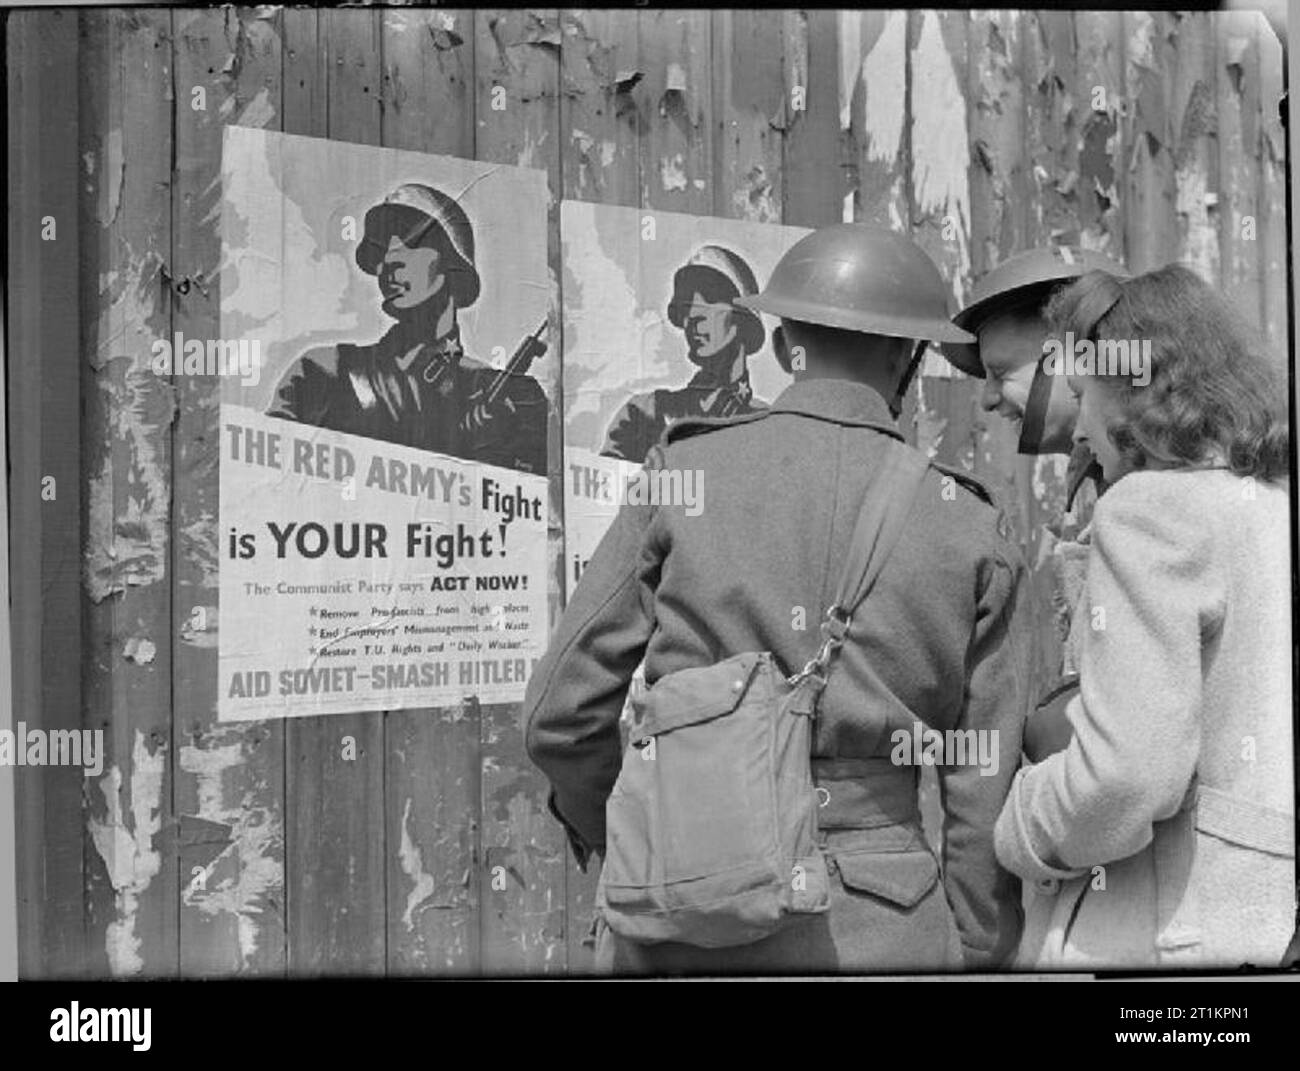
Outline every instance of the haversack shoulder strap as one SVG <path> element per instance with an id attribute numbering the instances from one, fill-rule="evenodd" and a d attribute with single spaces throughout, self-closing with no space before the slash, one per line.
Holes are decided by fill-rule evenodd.
<path id="1" fill-rule="evenodd" d="M 817 656 L 788 681 L 793 685 L 808 680 L 819 693 L 832 659 L 847 637 L 854 612 L 867 595 L 900 537 L 920 489 L 929 465 L 921 454 L 900 441 L 887 437 L 884 460 L 868 486 L 856 522 L 838 592 L 821 625 L 822 644 Z"/>
<path id="2" fill-rule="evenodd" d="M 883 463 L 867 489 L 856 523 L 838 593 L 833 606 L 850 615 L 866 596 L 901 535 L 929 466 L 923 455 L 903 443 L 890 439 L 887 444 Z"/>

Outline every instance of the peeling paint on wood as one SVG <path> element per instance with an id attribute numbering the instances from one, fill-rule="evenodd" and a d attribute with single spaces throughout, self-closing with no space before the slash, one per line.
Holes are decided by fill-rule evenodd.
<path id="1" fill-rule="evenodd" d="M 563 836 L 546 809 L 547 785 L 525 756 L 518 726 L 518 704 L 494 704 L 479 708 L 480 746 L 481 853 L 478 863 L 481 969 L 485 974 L 561 972 L 567 967 Z M 552 196 L 548 232 L 552 278 L 558 278 L 560 168 L 565 139 L 559 136 L 562 35 L 557 11 L 511 12 L 490 16 L 476 35 L 476 156 L 481 160 L 514 163 L 521 159 L 521 146 L 540 147 Z M 558 600 L 562 571 L 563 538 L 556 504 L 562 497 L 558 382 L 548 384 L 552 404 L 548 422 L 548 471 L 550 475 L 551 526 L 548 532 L 548 599 Z M 518 92 L 505 112 L 491 110 L 492 84 L 508 74 Z M 492 886 L 495 868 L 510 876 L 502 888 Z"/>
<path id="2" fill-rule="evenodd" d="M 1179 259 L 1193 266 L 1211 285 L 1218 285 L 1220 257 L 1217 231 L 1219 216 L 1215 203 L 1218 179 L 1217 124 L 1215 105 L 1214 33 L 1210 15 L 1188 12 L 1182 16 L 1179 31 L 1179 45 L 1175 68 L 1175 161 L 1176 211 L 1179 222 Z"/>
<path id="3" fill-rule="evenodd" d="M 781 222 L 784 131 L 787 127 L 788 88 L 784 83 L 782 23 L 765 10 L 713 12 L 712 61 L 715 130 L 714 155 L 714 214 L 761 222 Z"/>
<path id="4" fill-rule="evenodd" d="M 166 336 L 160 328 L 160 260 L 155 252 L 130 261 L 108 274 L 109 288 L 100 294 L 99 339 L 93 364 L 97 372 L 98 409 L 106 416 L 97 451 L 98 466 L 90 477 L 87 490 L 88 522 L 85 580 L 88 595 L 95 603 L 126 590 L 127 586 L 147 586 L 162 579 L 166 570 L 170 500 L 166 442 L 176 406 L 168 385 L 153 373 L 148 361 L 152 339 Z"/>
<path id="5" fill-rule="evenodd" d="M 712 20 L 710 11 L 644 10 L 636 12 L 639 56 L 638 68 L 646 73 L 638 88 L 646 102 L 644 114 L 648 126 L 640 143 L 641 172 L 640 204 L 664 210 L 707 215 L 714 211 L 713 98 L 710 57 L 712 50 Z M 680 189 L 665 190 L 660 181 L 659 161 L 681 155 L 688 184 Z"/>
<path id="6" fill-rule="evenodd" d="M 889 164 L 897 158 L 906 117 L 906 94 L 901 92 L 906 80 L 906 13 L 901 11 L 890 11 L 884 15 L 884 23 L 875 42 L 862 61 L 863 70 L 867 75 L 868 92 L 864 96 L 864 149 L 867 160 Z"/>
<path id="7" fill-rule="evenodd" d="M 919 26 L 911 52 L 910 131 L 912 215 L 917 240 L 939 264 L 949 282 L 955 308 L 962 307 L 969 282 L 970 264 L 969 237 L 971 219 L 968 171 L 969 157 L 965 93 L 966 71 L 966 16 L 962 13 L 918 12 Z M 952 366 L 931 346 L 922 367 L 921 375 L 949 377 Z"/>
<path id="8" fill-rule="evenodd" d="M 1262 282 L 1261 315 L 1264 340 L 1280 369 L 1286 367 L 1288 344 L 1288 284 L 1286 206 L 1289 193 L 1286 187 L 1286 154 L 1288 150 L 1286 131 L 1282 126 L 1278 107 L 1283 89 L 1283 52 L 1277 36 L 1263 18 L 1257 20 L 1256 32 L 1260 58 L 1259 197 L 1258 229 L 1260 270 Z"/>
<path id="9" fill-rule="evenodd" d="M 189 884 L 182 895 L 183 904 L 210 918 L 230 917 L 235 923 L 240 969 L 257 967 L 257 956 L 277 964 L 282 961 L 283 845 L 279 796 L 265 794 L 265 784 L 248 784 L 257 766 L 258 727 L 224 726 L 219 734 L 204 739 L 203 746 L 183 746 L 180 751 L 180 769 L 196 779 L 197 817 L 227 829 L 226 843 L 215 858 L 203 865 L 203 881 Z M 182 852 L 182 880 L 192 879 L 192 858 Z M 246 787 L 244 793 L 227 791 L 226 781 Z M 261 948 L 262 941 L 270 941 L 271 949 Z"/>
<path id="10" fill-rule="evenodd" d="M 1124 124 L 1125 246 L 1129 270 L 1146 271 L 1175 259 L 1177 239 L 1172 124 L 1167 103 L 1173 98 L 1174 18 L 1170 13 L 1124 13 L 1125 53 L 1125 90 L 1129 114 Z"/>
<path id="11" fill-rule="evenodd" d="M 431 898 L 435 889 L 434 879 L 424 871 L 422 854 L 411 836 L 410 821 L 412 799 L 408 798 L 403 809 L 399 858 L 402 870 L 412 883 L 412 887 L 407 896 L 402 918 L 403 925 L 409 930 L 415 930 L 414 912 Z"/>
<path id="12" fill-rule="evenodd" d="M 161 856 L 152 846 L 153 837 L 161 828 L 164 803 L 162 796 L 167 753 L 165 748 L 150 752 L 145 734 L 137 730 L 128 768 L 130 772 L 124 780 L 122 767 L 115 763 L 102 775 L 96 786 L 102 798 L 105 814 L 97 819 L 93 808 L 88 823 L 92 843 L 104 865 L 115 897 L 116 915 L 106 928 L 106 950 L 111 973 L 116 977 L 140 974 L 146 966 L 142 954 L 143 942 L 136 929 L 143 896 L 161 869 Z"/>
<path id="13" fill-rule="evenodd" d="M 902 11 L 863 11 L 861 23 L 862 73 L 850 105 L 852 134 L 858 150 L 857 193 L 857 219 L 905 232 L 910 232 L 909 208 L 904 187 L 903 133 L 906 125 L 907 14 Z"/>
<path id="14" fill-rule="evenodd" d="M 1121 172 L 1119 123 L 1124 99 L 1121 69 L 1122 27 L 1120 12 L 1079 12 L 1074 13 L 1079 54 L 1074 108 L 1077 151 L 1076 201 L 1081 224 L 1080 245 L 1124 259 L 1119 177 Z"/>
<path id="15" fill-rule="evenodd" d="M 839 124 L 837 71 L 827 58 L 840 52 L 838 13 L 828 11 L 787 12 L 785 16 L 785 57 L 788 125 L 785 134 L 782 221 L 791 225 L 817 227 L 842 221 L 847 196 L 851 212 L 857 149 Z M 793 93 L 802 90 L 801 108 L 796 108 Z"/>
<path id="16" fill-rule="evenodd" d="M 477 705 L 462 705 L 440 710 L 403 710 L 385 714 L 385 817 L 387 842 L 397 847 L 387 853 L 386 970 L 393 975 L 441 973 L 470 974 L 479 969 L 479 767 L 480 725 Z M 476 54 L 473 36 L 475 13 L 456 11 L 406 11 L 396 23 L 393 11 L 384 14 L 382 48 L 389 76 L 388 93 L 409 105 L 385 110 L 382 128 L 384 146 L 474 158 L 476 99 Z M 425 40 L 454 32 L 461 42 L 451 48 L 430 51 Z M 435 109 L 423 105 L 432 99 L 443 103 Z"/>
<path id="17" fill-rule="evenodd" d="M 179 898 L 176 869 L 162 862 L 149 840 L 160 824 L 171 819 L 172 658 L 169 636 L 171 555 L 172 435 L 176 404 L 170 385 L 149 368 L 152 340 L 170 336 L 171 318 L 164 291 L 171 273 L 172 59 L 174 48 L 169 11 L 82 11 L 80 106 L 82 153 L 95 153 L 104 164 L 89 181 L 81 217 L 83 330 L 83 473 L 87 509 L 84 558 L 83 698 L 89 728 L 105 728 L 106 762 L 117 780 L 100 784 L 104 804 L 92 797 L 84 827 L 92 848 L 84 892 L 89 941 L 104 951 L 88 967 L 92 973 L 167 976 L 176 974 Z M 149 663 L 122 657 L 128 639 L 155 645 L 155 655 Z"/>
<path id="18" fill-rule="evenodd" d="M 180 741 L 176 774 L 176 801 L 180 824 L 199 831 L 177 840 L 172 861 L 180 879 L 180 963 L 183 976 L 280 975 L 285 969 L 284 866 L 284 726 L 280 723 L 221 725 L 216 722 L 219 559 L 219 383 L 217 377 L 176 378 L 176 552 L 173 582 L 173 716 Z M 172 14 L 177 48 L 176 81 L 183 106 L 197 84 L 207 89 L 208 107 L 177 126 L 177 165 L 173 196 L 173 256 L 177 275 L 206 281 L 172 296 L 174 326 L 188 337 L 220 337 L 220 162 L 223 127 L 232 124 L 277 128 L 282 46 L 278 16 L 250 9 L 230 9 Z"/>
<path id="19" fill-rule="evenodd" d="M 1259 326 L 1261 300 L 1258 192 L 1260 157 L 1259 120 L 1260 105 L 1259 60 L 1255 26 L 1263 17 L 1254 11 L 1232 11 L 1220 13 L 1216 53 L 1216 104 L 1220 163 L 1217 207 L 1220 217 L 1218 232 L 1220 248 L 1221 281 L 1224 292 L 1245 315 L 1252 326 Z"/>
<path id="20" fill-rule="evenodd" d="M 560 130 L 567 132 L 567 143 L 561 144 L 561 169 L 566 197 L 633 205 L 638 203 L 641 165 L 638 146 L 646 124 L 643 111 L 647 106 L 639 69 L 637 19 L 620 12 L 577 10 L 563 12 L 561 20 L 565 35 L 561 58 Z"/>
<path id="21" fill-rule="evenodd" d="M 285 838 L 288 966 L 289 973 L 348 975 L 378 973 L 385 968 L 387 901 L 385 894 L 389 832 L 396 833 L 385 817 L 386 728 L 384 718 L 361 713 L 291 720 L 285 728 L 286 769 Z M 383 131 L 382 11 L 286 9 L 283 13 L 284 42 L 296 73 L 285 80 L 284 131 L 378 145 Z M 355 759 L 343 758 L 343 737 L 351 737 L 356 745 Z"/>

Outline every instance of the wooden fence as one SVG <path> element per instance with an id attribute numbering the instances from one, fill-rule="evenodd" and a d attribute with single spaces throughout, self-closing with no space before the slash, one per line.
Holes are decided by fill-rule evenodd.
<path id="1" fill-rule="evenodd" d="M 1181 258 L 1227 289 L 1282 354 L 1288 325 L 1281 47 L 1256 15 L 1064 12 L 310 9 L 22 11 L 8 19 L 10 179 L 8 356 L 12 479 L 15 717 L 30 726 L 104 728 L 110 753 L 100 778 L 61 768 L 22 770 L 18 785 L 21 976 L 580 972 L 594 881 L 576 871 L 544 806 L 545 786 L 523 756 L 515 706 L 476 706 L 235 724 L 216 722 L 217 633 L 201 623 L 218 601 L 218 387 L 214 378 L 152 376 L 145 363 L 153 337 L 217 337 L 221 134 L 226 123 L 543 168 L 552 190 L 551 259 L 557 269 L 560 198 L 814 226 L 852 217 L 907 230 L 939 261 L 960 299 L 980 272 L 1011 253 L 1053 240 L 1105 249 L 1138 271 Z M 1061 506 L 1063 470 L 1057 460 L 1018 458 L 1012 428 L 979 410 L 977 385 L 930 355 L 906 421 L 919 442 L 990 481 L 1036 563 L 1042 524 Z M 551 424 L 553 494 L 560 495 L 560 413 Z M 563 600 L 560 533 L 554 532 L 553 610 Z M 343 735 L 358 742 L 355 762 L 340 758 Z M 508 91 L 505 111 L 489 107 L 494 86 Z M 1045 625 L 1041 659 L 1059 655 Z"/>

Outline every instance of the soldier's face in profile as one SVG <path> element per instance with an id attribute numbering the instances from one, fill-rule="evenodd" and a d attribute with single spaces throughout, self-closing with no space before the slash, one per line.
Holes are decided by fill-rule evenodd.
<path id="1" fill-rule="evenodd" d="M 1036 312 L 1018 311 L 990 317 L 978 329 L 980 356 L 987 373 L 980 400 L 985 411 L 994 412 L 1018 424 L 1023 420 L 1036 367 L 1050 333 L 1048 326 Z M 1039 451 L 1045 453 L 1070 453 L 1072 446 L 1072 436 L 1079 406 L 1063 376 L 1052 376 L 1047 411 Z"/>
<path id="2" fill-rule="evenodd" d="M 728 303 L 708 301 L 697 291 L 684 311 L 683 330 L 688 346 L 688 354 L 693 363 L 700 364 L 726 350 L 736 338 L 738 332 L 735 320 L 735 309 Z"/>
<path id="3" fill-rule="evenodd" d="M 379 266 L 377 278 L 383 301 L 382 308 L 388 315 L 399 316 L 402 311 L 420 306 L 442 290 L 447 282 L 440 264 L 441 258 L 437 249 L 425 245 L 407 246 L 399 235 L 393 234 Z"/>

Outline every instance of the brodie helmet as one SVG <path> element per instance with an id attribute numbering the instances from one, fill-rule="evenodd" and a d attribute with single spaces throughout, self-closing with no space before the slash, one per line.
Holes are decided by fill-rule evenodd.
<path id="1" fill-rule="evenodd" d="M 1093 270 L 1100 270 L 1122 278 L 1128 278 L 1128 272 L 1122 265 L 1102 253 L 1076 247 L 1057 245 L 1023 252 L 1010 258 L 985 274 L 973 289 L 971 302 L 953 319 L 955 323 L 974 332 L 992 315 L 1024 303 L 1032 303 L 1040 307 L 1054 287 L 1079 277 Z M 1051 387 L 1040 357 L 1023 411 L 1017 450 L 1020 454 L 1035 455 L 1041 453 Z M 957 368 L 977 378 L 986 378 L 977 337 L 974 343 L 946 343 L 940 347 L 946 358 Z"/>
<path id="2" fill-rule="evenodd" d="M 941 342 L 969 342 L 974 337 L 949 319 L 947 287 L 937 266 L 919 246 L 901 234 L 869 224 L 842 223 L 817 230 L 792 246 L 776 265 L 766 288 L 755 297 L 738 299 L 738 304 L 784 318 L 858 332 Z"/>
<path id="3" fill-rule="evenodd" d="M 974 341 L 974 336 L 950 320 L 947 286 L 937 266 L 920 247 L 904 235 L 876 225 L 844 223 L 822 228 L 804 237 L 787 251 L 775 267 L 765 290 L 755 297 L 738 299 L 737 304 L 791 320 L 870 334 L 919 340 L 911 361 L 895 390 L 889 406 L 896 415 L 928 341 L 961 343 Z"/>
<path id="4" fill-rule="evenodd" d="M 956 325 L 976 333 L 982 323 L 993 314 L 1024 300 L 1032 299 L 1039 290 L 1043 300 L 1055 285 L 1081 276 L 1092 270 L 1101 270 L 1120 277 L 1128 278 L 1128 272 L 1122 265 L 1101 253 L 1076 247 L 1056 245 L 1024 252 L 1011 257 L 982 276 L 973 289 L 970 302 L 952 319 Z M 978 378 L 984 378 L 986 373 L 979 354 L 978 339 L 971 342 L 945 342 L 940 348 L 946 358 L 958 369 Z"/>

